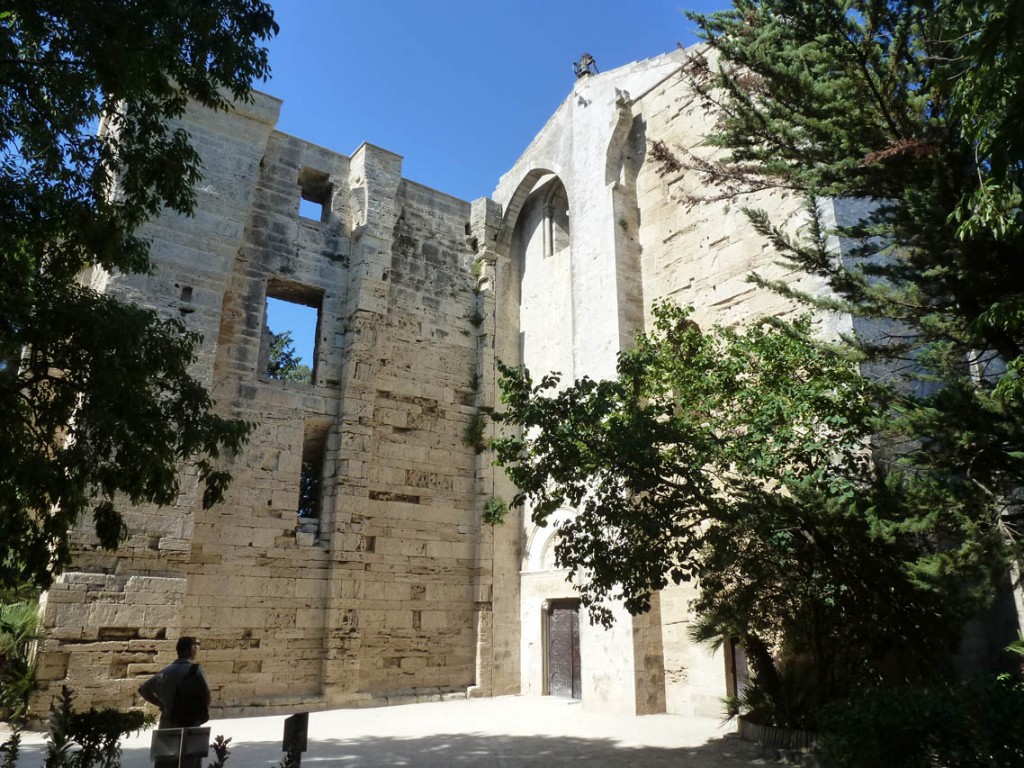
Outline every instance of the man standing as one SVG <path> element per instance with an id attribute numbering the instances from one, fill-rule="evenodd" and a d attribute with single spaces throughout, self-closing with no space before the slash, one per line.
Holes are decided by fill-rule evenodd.
<path id="1" fill-rule="evenodd" d="M 176 643 L 177 659 L 144 682 L 139 689 L 139 694 L 148 702 L 160 708 L 161 713 L 158 725 L 158 729 L 191 727 L 205 722 L 211 700 L 210 688 L 205 673 L 200 665 L 194 662 L 199 646 L 198 641 L 193 637 L 183 636 Z M 187 711 L 193 707 L 182 707 L 184 700 L 176 708 L 175 703 L 179 691 L 199 691 L 202 713 L 201 718 L 196 718 L 196 712 Z M 168 761 L 156 760 L 156 768 L 179 765 L 177 760 Z M 198 701 L 194 709 L 199 709 Z M 195 764 L 200 765 L 197 757 Z M 180 764 L 188 765 L 190 761 Z"/>

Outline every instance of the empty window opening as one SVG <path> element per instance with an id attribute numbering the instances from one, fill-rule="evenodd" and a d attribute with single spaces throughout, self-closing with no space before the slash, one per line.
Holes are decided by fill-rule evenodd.
<path id="1" fill-rule="evenodd" d="M 309 200 L 304 197 L 300 199 L 299 208 L 299 212 L 301 217 L 306 219 L 313 220 L 318 222 L 323 220 L 323 204 Z"/>
<path id="2" fill-rule="evenodd" d="M 323 506 L 326 447 L 331 421 L 324 419 L 307 419 L 305 424 L 297 508 L 297 532 L 313 535 L 319 537 Z"/>
<path id="3" fill-rule="evenodd" d="M 301 467 L 298 508 L 297 513 L 300 518 L 320 518 L 321 508 L 323 469 L 323 444 L 312 446 L 304 451 Z"/>
<path id="4" fill-rule="evenodd" d="M 267 286 L 263 343 L 266 379 L 308 384 L 315 380 L 315 369 L 322 291 L 281 281 L 270 280 Z"/>
<path id="5" fill-rule="evenodd" d="M 318 221 L 325 221 L 326 215 L 330 208 L 331 195 L 332 189 L 328 174 L 305 166 L 299 173 L 298 183 L 300 191 L 299 213 L 302 218 Z"/>

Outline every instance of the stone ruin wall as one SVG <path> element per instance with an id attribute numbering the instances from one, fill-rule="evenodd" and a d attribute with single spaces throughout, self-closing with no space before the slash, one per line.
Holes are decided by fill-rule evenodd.
<path id="1" fill-rule="evenodd" d="M 214 691 L 215 715 L 266 713 L 422 699 L 468 690 L 471 695 L 542 692 L 541 601 L 573 594 L 549 558 L 550 541 L 513 510 L 504 526 L 481 526 L 479 513 L 490 494 L 512 497 L 506 478 L 463 439 L 475 414 L 498 403 L 495 359 L 520 363 L 522 353 L 558 364 L 566 376 L 604 375 L 661 296 L 694 306 L 699 323 L 737 324 L 763 313 L 790 313 L 793 307 L 745 281 L 752 269 L 784 276 L 735 203 L 685 204 L 698 183 L 688 173 L 662 174 L 648 150 L 659 139 L 672 148 L 697 146 L 709 120 L 678 75 L 686 53 L 676 52 L 581 81 L 490 199 L 469 204 L 401 178 L 401 157 L 366 144 L 349 158 L 274 131 L 280 102 L 264 95 L 230 113 L 189 112 L 187 126 L 206 163 L 195 219 L 164 216 L 149 225 L 157 271 L 151 277 L 92 276 L 106 289 L 178 318 L 205 336 L 196 370 L 223 412 L 258 423 L 247 449 L 226 461 L 235 479 L 225 503 L 204 511 L 195 478 L 187 476 L 175 506 L 129 508 L 130 541 L 114 554 L 96 550 L 83 532 L 74 567 L 48 593 L 35 710 L 43 713 L 62 682 L 74 686 L 84 707 L 142 704 L 134 692 L 141 680 L 171 659 L 178 634 L 197 634 Z M 583 652 L 596 676 L 585 683 L 585 702 L 609 710 L 719 715 L 725 682 L 725 660 L 689 639 L 689 588 L 663 590 L 651 614 L 635 619 L 623 616 L 610 634 L 583 627 Z M 266 292 L 320 308 L 314 384 L 267 381 L 263 315 Z M 539 259 L 524 232 L 539 227 L 530 186 L 552 171 L 566 187 L 571 238 Z M 301 459 L 311 445 L 322 451 L 325 478 L 320 523 L 300 525 L 295 516 Z M 797 222 L 795 202 L 767 195 L 745 201 Z M 301 196 L 325 203 L 320 222 L 298 216 Z"/>
<path id="2" fill-rule="evenodd" d="M 760 194 L 737 201 L 689 201 L 690 194 L 710 192 L 686 169 L 666 174 L 650 150 L 659 141 L 681 158 L 686 150 L 704 152 L 700 141 L 713 122 L 680 74 L 688 52 L 678 51 L 577 81 L 575 88 L 510 172 L 504 176 L 494 197 L 522 221 L 512 242 L 505 295 L 510 297 L 503 316 L 522 333 L 522 343 L 505 345 L 522 351 L 535 380 L 553 367 L 567 378 L 611 376 L 616 351 L 629 345 L 636 330 L 650 327 L 652 303 L 663 297 L 694 308 L 699 324 L 739 325 L 765 314 L 788 315 L 796 310 L 792 304 L 746 281 L 752 270 L 776 279 L 796 279 L 775 263 L 776 257 L 748 222 L 740 206 L 766 207 L 776 219 L 792 227 L 800 225 L 799 201 L 773 194 Z M 616 627 L 606 633 L 580 623 L 584 706 L 599 700 L 603 709 L 622 712 L 658 712 L 720 716 L 727 672 L 725 658 L 690 638 L 692 587 L 669 587 L 656 596 L 650 613 L 638 618 L 617 614 Z M 572 598 L 572 589 L 550 559 L 551 535 L 526 523 L 521 598 L 523 693 L 540 694 L 545 690 L 540 607 L 548 601 Z M 571 252 L 545 252 L 535 231 L 548 198 L 542 192 L 554 174 L 565 187 L 568 197 Z M 825 333 L 839 327 L 835 318 L 822 318 Z M 804 281 L 807 290 L 821 289 Z"/>
<path id="3" fill-rule="evenodd" d="M 436 697 L 473 687 L 476 694 L 517 690 L 516 574 L 493 559 L 495 551 L 517 564 L 518 525 L 493 531 L 479 519 L 492 470 L 464 438 L 483 398 L 479 372 L 488 367 L 494 303 L 487 293 L 488 263 L 473 268 L 499 215 L 492 203 L 469 204 L 401 178 L 401 157 L 366 144 L 348 158 L 272 130 L 281 102 L 257 93 L 255 102 L 223 114 L 191 109 L 184 122 L 205 162 L 195 218 L 164 215 L 147 226 L 156 272 L 149 276 L 91 275 L 98 287 L 181 320 L 204 338 L 195 370 L 222 412 L 257 424 L 245 451 L 224 460 L 235 479 L 224 503 L 204 511 L 194 471 L 184 470 L 181 494 L 173 506 L 128 508 L 129 541 L 114 554 L 100 550 L 83 530 L 73 565 L 45 597 L 43 641 L 33 711 L 43 714 L 62 683 L 76 689 L 79 707 L 142 705 L 135 691 L 143 679 L 174 658 L 173 643 L 180 634 L 198 635 L 218 715 L 310 709 Z M 313 384 L 267 380 L 266 295 L 319 307 Z M 296 520 L 300 466 L 311 445 L 324 463 L 320 521 Z M 301 196 L 324 204 L 320 222 L 298 215 Z M 505 583 L 496 602 L 491 589 L 494 576 Z"/>

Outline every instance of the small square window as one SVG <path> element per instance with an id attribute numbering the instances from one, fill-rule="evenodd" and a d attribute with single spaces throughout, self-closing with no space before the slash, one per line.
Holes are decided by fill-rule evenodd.
<path id="1" fill-rule="evenodd" d="M 323 221 L 323 204 L 309 200 L 301 197 L 299 205 L 299 213 L 302 218 L 309 219 L 316 221 Z"/>
<path id="2" fill-rule="evenodd" d="M 300 189 L 299 212 L 300 217 L 320 222 L 325 221 L 330 207 L 332 188 L 328 174 L 305 166 L 299 173 L 298 184 Z"/>

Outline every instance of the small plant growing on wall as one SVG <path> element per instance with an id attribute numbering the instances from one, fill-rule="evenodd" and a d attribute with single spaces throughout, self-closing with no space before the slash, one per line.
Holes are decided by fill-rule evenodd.
<path id="1" fill-rule="evenodd" d="M 483 413 L 477 411 L 471 418 L 464 435 L 464 444 L 473 448 L 478 454 L 483 452 L 486 446 L 484 440 L 484 432 L 486 424 L 486 418 Z"/>
<path id="2" fill-rule="evenodd" d="M 500 496 L 492 495 L 485 504 L 482 515 L 482 519 L 484 523 L 492 525 L 499 525 L 504 523 L 508 507 L 505 501 Z"/>

